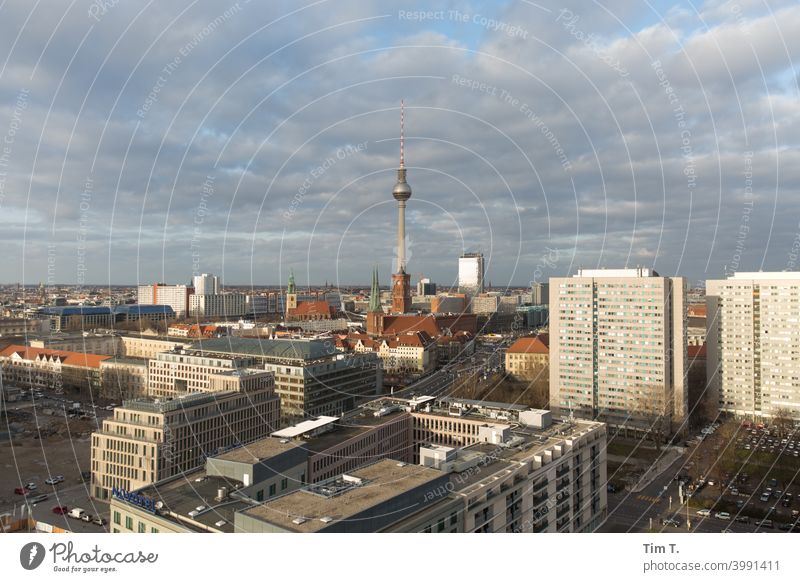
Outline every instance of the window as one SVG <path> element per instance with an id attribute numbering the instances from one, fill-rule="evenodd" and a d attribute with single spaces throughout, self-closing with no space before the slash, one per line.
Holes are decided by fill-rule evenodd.
<path id="1" fill-rule="evenodd" d="M 281 491 L 285 491 L 288 487 L 288 478 L 283 478 L 281 481 Z"/>
<path id="2" fill-rule="evenodd" d="M 118 525 L 122 524 L 121 523 L 121 516 L 119 512 L 115 510 L 113 518 L 113 522 Z"/>
<path id="3" fill-rule="evenodd" d="M 141 533 L 146 533 L 146 526 L 143 522 L 139 522 L 138 525 L 138 532 Z"/>
<path id="4" fill-rule="evenodd" d="M 154 527 L 151 527 L 151 533 L 159 533 L 159 529 Z"/>
<path id="5" fill-rule="evenodd" d="M 264 499 L 264 490 L 259 490 L 257 493 L 257 501 L 263 501 Z"/>
<path id="6" fill-rule="evenodd" d="M 133 530 L 133 524 L 132 517 L 126 517 L 125 520 L 125 528 L 131 531 Z"/>
<path id="7" fill-rule="evenodd" d="M 270 485 L 269 490 L 269 495 L 270 497 L 275 495 L 276 493 L 276 483 L 275 485 L 274 483 Z"/>

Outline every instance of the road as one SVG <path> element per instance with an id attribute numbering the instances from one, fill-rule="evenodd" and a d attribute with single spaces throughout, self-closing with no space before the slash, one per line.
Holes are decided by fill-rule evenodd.
<path id="1" fill-rule="evenodd" d="M 650 532 L 650 519 L 652 518 L 653 530 L 669 533 L 718 533 L 725 530 L 735 533 L 763 532 L 770 533 L 784 533 L 777 529 L 760 528 L 752 521 L 748 524 L 719 519 L 713 516 L 705 517 L 697 516 L 695 508 L 689 508 L 689 520 L 691 524 L 691 530 L 687 530 L 686 525 L 687 518 L 686 505 L 679 505 L 678 484 L 673 479 L 675 474 L 686 464 L 688 452 L 671 463 L 669 467 L 641 492 L 635 493 L 625 490 L 612 494 L 608 493 L 609 516 L 607 522 L 599 531 L 604 532 Z M 679 528 L 661 525 L 661 518 L 675 518 L 681 523 Z M 670 506 L 670 496 L 673 502 Z"/>

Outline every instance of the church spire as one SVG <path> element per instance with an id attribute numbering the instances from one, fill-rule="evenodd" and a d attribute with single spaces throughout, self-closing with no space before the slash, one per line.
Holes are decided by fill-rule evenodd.
<path id="1" fill-rule="evenodd" d="M 379 279 L 377 265 L 373 270 L 371 291 L 368 310 L 370 312 L 377 312 L 382 311 L 380 296 Z"/>
<path id="2" fill-rule="evenodd" d="M 294 276 L 293 269 L 291 269 L 288 281 L 287 292 L 287 294 L 295 294 L 296 292 L 295 278 Z"/>

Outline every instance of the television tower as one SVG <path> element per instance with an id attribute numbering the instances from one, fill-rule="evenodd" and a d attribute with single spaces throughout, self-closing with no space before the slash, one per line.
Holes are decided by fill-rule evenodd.
<path id="1" fill-rule="evenodd" d="M 392 275 L 392 313 L 406 313 L 410 311 L 411 302 L 410 276 L 406 272 L 405 243 L 405 212 L 407 200 L 411 197 L 412 191 L 406 180 L 406 172 L 404 154 L 404 103 L 401 99 L 400 122 L 400 162 L 397 172 L 397 180 L 392 195 L 398 202 L 397 273 Z"/>

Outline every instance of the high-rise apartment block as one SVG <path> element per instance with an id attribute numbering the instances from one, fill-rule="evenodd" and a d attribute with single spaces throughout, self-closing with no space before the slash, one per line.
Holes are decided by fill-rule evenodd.
<path id="1" fill-rule="evenodd" d="M 193 288 L 185 285 L 168 285 L 161 283 L 157 283 L 152 285 L 138 285 L 137 303 L 144 305 L 167 305 L 173 308 L 176 318 L 183 318 L 187 316 L 189 308 L 189 296 L 194 293 Z"/>
<path id="2" fill-rule="evenodd" d="M 681 277 L 662 277 L 650 269 L 581 270 L 573 278 L 550 278 L 550 392 L 551 408 L 563 416 L 574 415 L 602 420 L 614 426 L 641 431 L 658 431 L 664 434 L 684 428 L 688 405 L 685 383 L 686 370 L 685 279 Z"/>
<path id="3" fill-rule="evenodd" d="M 219 279 L 216 275 L 202 273 L 204 274 L 193 276 L 193 286 L 197 295 L 218 295 L 220 291 Z"/>
<path id="4" fill-rule="evenodd" d="M 709 280 L 706 284 L 707 324 L 706 344 L 708 389 L 711 401 L 718 402 L 720 411 L 750 418 L 771 418 L 778 417 L 800 419 L 800 274 L 793 272 L 742 272 L 722 280 Z"/>

